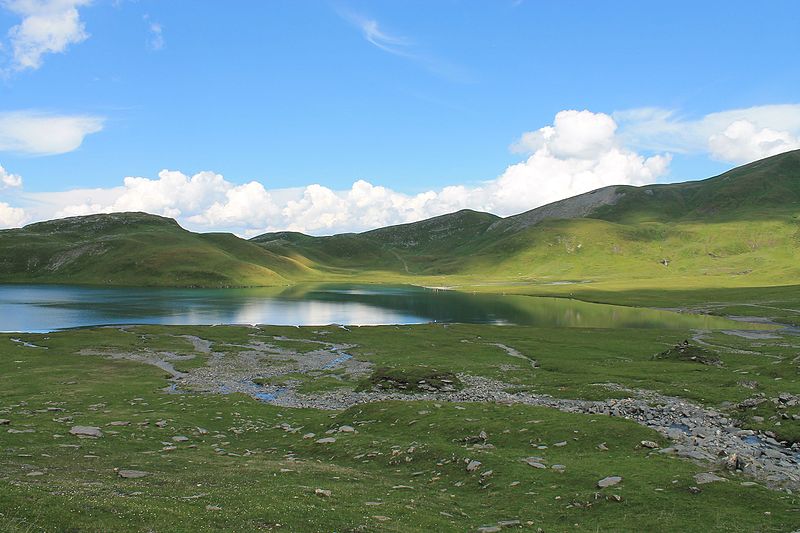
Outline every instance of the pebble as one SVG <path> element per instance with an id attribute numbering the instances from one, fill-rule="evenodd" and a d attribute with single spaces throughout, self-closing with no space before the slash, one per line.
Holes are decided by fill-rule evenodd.
<path id="1" fill-rule="evenodd" d="M 316 440 L 316 443 L 321 444 L 327 444 L 334 443 L 336 442 L 336 438 L 330 437 L 327 437 Z"/>

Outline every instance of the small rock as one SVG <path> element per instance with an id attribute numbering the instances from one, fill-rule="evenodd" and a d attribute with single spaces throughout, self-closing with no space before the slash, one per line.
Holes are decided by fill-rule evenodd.
<path id="1" fill-rule="evenodd" d="M 35 471 L 25 474 L 29 477 L 35 477 L 44 475 L 44 473 L 40 471 Z"/>
<path id="2" fill-rule="evenodd" d="M 311 439 L 315 437 L 316 435 L 316 434 L 312 432 L 313 433 L 308 433 L 304 434 L 302 438 L 305 439 Z"/>
<path id="3" fill-rule="evenodd" d="M 597 486 L 600 488 L 604 488 L 617 485 L 622 481 L 622 476 L 609 476 L 604 478 L 597 482 Z"/>
<path id="4" fill-rule="evenodd" d="M 315 488 L 315 495 L 326 498 L 331 496 L 332 494 L 331 490 L 317 488 L 316 490 Z"/>
<path id="5" fill-rule="evenodd" d="M 129 421 L 112 421 L 107 424 L 107 426 L 111 426 L 118 427 L 131 425 Z"/>
<path id="6" fill-rule="evenodd" d="M 214 505 L 210 505 L 210 504 L 206 506 L 205 509 L 209 511 L 221 511 L 222 509 L 221 507 Z"/>
<path id="7" fill-rule="evenodd" d="M 467 464 L 466 468 L 467 472 L 473 472 L 477 470 L 481 465 L 482 464 L 480 461 L 472 460 Z"/>
<path id="8" fill-rule="evenodd" d="M 503 528 L 509 528 L 517 526 L 520 526 L 521 524 L 520 520 L 503 520 L 497 522 L 497 525 Z"/>
<path id="9" fill-rule="evenodd" d="M 562 441 L 554 444 L 553 446 L 558 447 L 562 447 L 567 445 L 567 443 L 566 441 Z"/>
<path id="10" fill-rule="evenodd" d="M 322 444 L 326 444 L 335 443 L 336 439 L 332 437 L 327 437 L 316 440 L 316 443 Z"/>
<path id="11" fill-rule="evenodd" d="M 710 472 L 704 473 L 699 473 L 694 476 L 694 480 L 698 485 L 705 484 L 722 481 L 726 481 L 728 480 Z"/>
<path id="12" fill-rule="evenodd" d="M 136 479 L 145 477 L 151 474 L 147 472 L 135 470 L 118 470 L 117 473 L 119 477 L 126 479 Z"/>
<path id="13" fill-rule="evenodd" d="M 597 449 L 601 451 L 608 451 L 609 449 L 606 445 L 606 443 L 604 442 L 597 445 Z"/>
<path id="14" fill-rule="evenodd" d="M 560 473 L 562 473 L 566 470 L 566 466 L 561 464 L 555 464 L 551 466 L 551 470 L 552 469 Z"/>
<path id="15" fill-rule="evenodd" d="M 173 436 L 172 439 L 175 442 L 185 442 L 189 440 L 189 438 L 185 436 L 180 435 L 178 436 Z"/>
<path id="16" fill-rule="evenodd" d="M 502 531 L 502 527 L 500 526 L 482 526 L 484 527 L 479 527 L 477 530 L 478 533 L 497 533 Z"/>
<path id="17" fill-rule="evenodd" d="M 347 425 L 343 425 L 338 428 L 338 432 L 345 433 L 354 433 L 357 431 L 351 426 Z"/>
<path id="18" fill-rule="evenodd" d="M 103 436 L 102 430 L 98 427 L 88 426 L 73 426 L 68 433 L 79 437 L 98 438 Z"/>
<path id="19" fill-rule="evenodd" d="M 8 419 L 0 419 L 0 425 L 9 425 L 11 421 Z"/>
<path id="20" fill-rule="evenodd" d="M 689 492 L 693 494 L 698 494 L 702 492 L 702 489 L 698 488 L 700 487 L 693 486 L 688 488 Z"/>
<path id="21" fill-rule="evenodd" d="M 659 447 L 658 444 L 652 441 L 647 440 L 643 440 L 640 445 L 646 448 L 654 449 Z"/>

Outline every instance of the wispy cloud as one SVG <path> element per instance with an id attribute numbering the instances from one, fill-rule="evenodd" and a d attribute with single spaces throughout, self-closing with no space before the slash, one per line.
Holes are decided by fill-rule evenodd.
<path id="1" fill-rule="evenodd" d="M 414 57 L 410 50 L 412 42 L 406 38 L 398 36 L 392 35 L 381 29 L 378 21 L 355 14 L 350 14 L 345 17 L 361 30 L 365 39 L 378 48 L 386 52 L 403 57 Z"/>
<path id="2" fill-rule="evenodd" d="M 165 45 L 165 42 L 163 32 L 163 27 L 161 23 L 151 20 L 149 15 L 145 14 L 143 18 L 148 24 L 148 31 L 149 33 L 147 43 L 148 49 L 155 51 L 159 51 L 163 49 Z"/>
<path id="3" fill-rule="evenodd" d="M 419 64 L 429 71 L 437 75 L 454 81 L 463 82 L 471 81 L 472 77 L 466 69 L 448 62 L 423 51 L 414 40 L 387 30 L 375 19 L 350 11 L 338 11 L 341 17 L 360 30 L 365 40 L 377 48 L 387 53 L 404 58 Z"/>

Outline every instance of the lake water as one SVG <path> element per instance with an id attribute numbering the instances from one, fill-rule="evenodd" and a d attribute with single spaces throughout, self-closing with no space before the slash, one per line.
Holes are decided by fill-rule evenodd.
<path id="1" fill-rule="evenodd" d="M 42 332 L 75 327 L 118 324 L 165 324 L 196 325 L 229 324 L 320 325 L 331 324 L 360 325 L 405 324 L 436 322 L 608 328 L 741 329 L 742 324 L 722 318 L 581 302 L 569 299 L 477 294 L 398 286 L 323 284 L 294 286 L 286 288 L 228 289 L 181 289 L 113 288 L 41 285 L 0 285 L 0 331 Z"/>

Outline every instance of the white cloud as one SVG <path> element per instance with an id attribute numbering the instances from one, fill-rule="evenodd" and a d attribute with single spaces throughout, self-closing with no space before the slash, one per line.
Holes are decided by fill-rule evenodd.
<path id="1" fill-rule="evenodd" d="M 163 34 L 163 26 L 159 23 L 153 22 L 149 24 L 150 37 L 148 41 L 148 45 L 151 50 L 158 51 L 164 48 L 165 42 Z"/>
<path id="2" fill-rule="evenodd" d="M 80 147 L 86 135 L 102 131 L 104 118 L 90 115 L 61 115 L 32 111 L 14 111 L 12 112 L 0 112 L 0 151 L 6 151 L 37 155 L 50 155 L 70 152 Z"/>
<path id="3" fill-rule="evenodd" d="M 22 180 L 21 176 L 9 172 L 0 164 L 0 190 L 14 188 L 18 188 L 22 186 Z"/>
<path id="4" fill-rule="evenodd" d="M 405 38 L 389 34 L 380 28 L 378 21 L 355 13 L 350 12 L 348 13 L 342 13 L 342 16 L 360 29 L 365 39 L 374 46 L 386 52 L 397 55 L 407 57 L 411 56 L 408 48 L 411 44 L 409 40 Z"/>
<path id="5" fill-rule="evenodd" d="M 15 70 L 37 69 L 41 66 L 44 55 L 48 53 L 63 53 L 72 44 L 79 43 L 89 38 L 77 8 L 91 4 L 91 0 L 2 0 L 1 5 L 22 18 L 21 22 L 9 30 L 8 34 L 12 45 L 14 66 Z"/>
<path id="6" fill-rule="evenodd" d="M 634 148 L 682 153 L 709 153 L 713 158 L 732 163 L 744 163 L 793 149 L 798 147 L 797 141 L 800 136 L 800 103 L 749 107 L 708 114 L 698 119 L 685 118 L 673 111 L 656 108 L 643 108 L 614 113 L 614 117 L 620 125 L 620 138 L 625 144 Z"/>
<path id="7" fill-rule="evenodd" d="M 712 157 L 725 161 L 739 162 L 743 163 L 774 155 L 795 149 L 800 149 L 800 138 L 786 131 L 778 131 L 768 128 L 759 128 L 754 124 L 746 120 L 737 120 L 731 124 L 721 133 L 712 135 L 709 139 L 709 146 Z"/>
<path id="8" fill-rule="evenodd" d="M 29 201 L 39 207 L 34 216 L 45 218 L 112 211 L 144 211 L 176 218 L 191 228 L 200 230 L 223 229 L 246 235 L 278 230 L 292 230 L 318 234 L 365 230 L 387 225 L 410 222 L 466 208 L 489 211 L 502 215 L 517 213 L 557 200 L 608 185 L 650 183 L 666 173 L 670 159 L 668 155 L 643 156 L 621 146 L 616 135 L 616 123 L 609 115 L 584 111 L 563 111 L 557 114 L 552 125 L 524 134 L 514 149 L 527 151 L 528 159 L 508 167 L 498 178 L 475 185 L 456 185 L 414 194 L 406 194 L 359 179 L 347 190 L 336 191 L 319 184 L 293 189 L 269 189 L 258 181 L 236 185 L 215 172 L 201 172 L 190 176 L 177 171 L 162 170 L 156 179 L 129 176 L 117 188 L 27 195 Z"/>
<path id="9" fill-rule="evenodd" d="M 0 202 L 0 229 L 13 228 L 21 226 L 26 222 L 28 217 L 23 209 L 10 206 L 8 203 Z"/>

